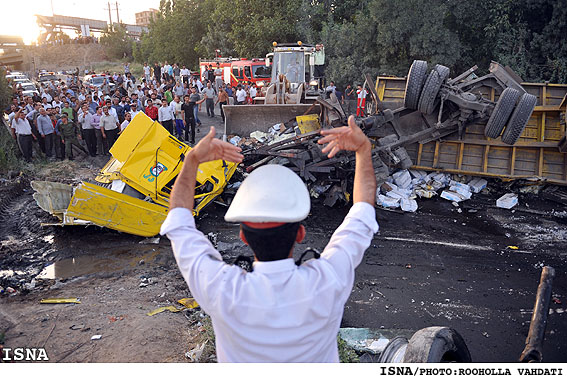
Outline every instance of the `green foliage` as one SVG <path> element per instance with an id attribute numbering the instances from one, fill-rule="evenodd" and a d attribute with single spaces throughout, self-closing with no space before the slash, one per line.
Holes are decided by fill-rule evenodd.
<path id="1" fill-rule="evenodd" d="M 159 16 L 151 23 L 149 30 L 134 47 L 133 54 L 137 62 L 177 62 L 195 69 L 199 58 L 212 57 L 218 48 L 223 56 L 262 57 L 271 50 L 271 41 L 288 42 L 325 43 L 327 77 L 342 87 L 348 83 L 362 82 L 362 73 L 378 74 L 405 75 L 414 58 L 426 60 L 433 66 L 436 62 L 450 67 L 453 74 L 457 74 L 477 64 L 481 73 L 485 73 L 491 60 L 508 65 L 527 81 L 549 80 L 562 83 L 567 82 L 567 44 L 563 42 L 567 31 L 567 9 L 562 2 L 554 0 L 489 0 L 481 1 L 443 0 L 203 0 L 161 0 Z"/>
<path id="2" fill-rule="evenodd" d="M 6 78 L 6 72 L 4 68 L 0 68 L 0 109 L 4 110 L 5 109 L 6 109 L 11 101 L 12 91 L 8 84 L 8 82 Z"/>
<path id="3" fill-rule="evenodd" d="M 120 59 L 127 58 L 132 56 L 132 49 L 133 41 L 127 34 L 126 28 L 124 24 L 114 24 L 112 28 L 108 27 L 102 34 L 99 42 L 106 47 L 109 58 Z"/>
<path id="4" fill-rule="evenodd" d="M 348 346 L 346 342 L 337 334 L 337 340 L 339 356 L 339 361 L 342 363 L 357 363 L 360 361 L 358 356 L 355 351 L 355 350 Z"/>

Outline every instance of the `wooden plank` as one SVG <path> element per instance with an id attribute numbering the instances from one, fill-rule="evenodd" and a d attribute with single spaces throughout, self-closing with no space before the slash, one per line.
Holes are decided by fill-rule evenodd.
<path id="1" fill-rule="evenodd" d="M 438 166 L 439 158 L 439 141 L 435 141 L 435 149 L 434 154 L 433 167 L 437 167 Z"/>
<path id="2" fill-rule="evenodd" d="M 421 163 L 422 154 L 423 150 L 423 144 L 419 143 L 421 144 L 418 144 L 418 153 L 417 164 L 420 165 Z"/>
<path id="3" fill-rule="evenodd" d="M 484 149 L 483 160 L 483 172 L 485 173 L 487 172 L 488 164 L 488 155 L 490 147 L 489 145 L 486 145 Z"/>
<path id="4" fill-rule="evenodd" d="M 514 175 L 515 168 L 516 152 L 516 146 L 512 147 L 511 152 L 510 170 L 510 175 Z"/>
<path id="5" fill-rule="evenodd" d="M 457 169 L 459 169 L 459 171 L 462 167 L 463 158 L 464 150 L 464 143 L 461 142 L 459 145 L 459 150 L 457 156 L 458 157 L 457 164 Z"/>

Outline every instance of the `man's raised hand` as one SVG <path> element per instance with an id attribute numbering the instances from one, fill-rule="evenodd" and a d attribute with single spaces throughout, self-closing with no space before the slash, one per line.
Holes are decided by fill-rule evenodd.
<path id="1" fill-rule="evenodd" d="M 322 150 L 323 153 L 329 153 L 328 156 L 330 158 L 334 157 L 340 150 L 355 151 L 355 152 L 364 147 L 370 147 L 370 141 L 358 126 L 356 125 L 354 116 L 350 116 L 348 120 L 348 126 L 324 130 L 319 131 L 324 137 L 318 140 L 318 144 L 327 144 Z"/>
<path id="2" fill-rule="evenodd" d="M 240 154 L 241 148 L 215 138 L 216 134 L 215 128 L 212 126 L 209 132 L 189 153 L 196 157 L 199 163 L 203 163 L 220 159 L 237 163 L 240 163 L 243 159 L 243 155 Z"/>

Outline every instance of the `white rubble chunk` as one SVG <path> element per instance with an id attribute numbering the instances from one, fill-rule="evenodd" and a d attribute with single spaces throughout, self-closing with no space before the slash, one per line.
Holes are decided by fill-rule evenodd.
<path id="1" fill-rule="evenodd" d="M 468 188 L 468 186 L 464 187 L 465 186 L 450 186 L 448 191 L 452 191 L 457 193 L 461 195 L 467 200 L 471 198 L 472 194 Z"/>
<path id="2" fill-rule="evenodd" d="M 386 196 L 379 194 L 376 199 L 377 206 L 378 205 L 383 207 L 392 208 L 398 208 L 399 206 L 400 199 L 397 199 Z"/>
<path id="3" fill-rule="evenodd" d="M 498 199 L 496 202 L 497 207 L 506 209 L 510 209 L 516 205 L 518 204 L 518 197 L 516 194 L 512 193 L 507 193 Z"/>
<path id="4" fill-rule="evenodd" d="M 401 208 L 403 211 L 410 212 L 414 212 L 418 209 L 418 205 L 416 201 L 412 199 L 406 199 L 402 198 L 401 201 Z"/>
<path id="5" fill-rule="evenodd" d="M 428 175 L 427 174 L 425 171 L 419 170 L 409 170 L 409 171 L 413 178 L 418 179 L 426 179 L 424 178 Z"/>
<path id="6" fill-rule="evenodd" d="M 411 176 L 408 170 L 401 170 L 396 172 L 391 176 L 393 176 L 394 182 L 398 187 L 405 188 L 409 188 L 411 185 Z"/>
<path id="7" fill-rule="evenodd" d="M 482 178 L 475 178 L 468 183 L 473 193 L 478 193 L 484 189 L 487 185 L 487 180 L 486 180 Z"/>
<path id="8" fill-rule="evenodd" d="M 458 202 L 466 200 L 466 198 L 462 195 L 460 193 L 449 190 L 445 190 L 441 193 L 440 197 L 453 202 Z"/>

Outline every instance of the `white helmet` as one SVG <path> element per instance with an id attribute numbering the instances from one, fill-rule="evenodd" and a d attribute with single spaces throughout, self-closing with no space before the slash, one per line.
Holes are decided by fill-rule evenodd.
<path id="1" fill-rule="evenodd" d="M 258 223 L 275 222 L 290 223 L 302 221 L 306 218 L 310 210 L 310 198 L 306 186 L 296 173 L 284 166 L 273 164 L 268 164 L 254 170 L 243 182 L 237 192 L 225 216 L 226 222 L 251 222 Z"/>

